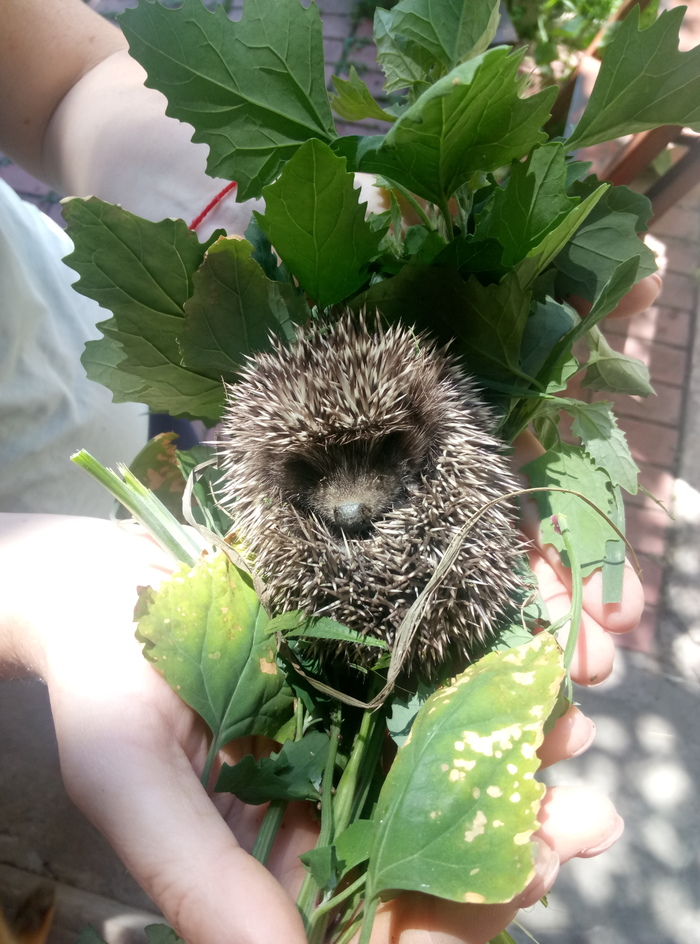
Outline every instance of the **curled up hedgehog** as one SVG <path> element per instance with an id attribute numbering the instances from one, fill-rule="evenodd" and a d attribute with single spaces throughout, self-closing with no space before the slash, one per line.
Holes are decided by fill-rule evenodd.
<path id="1" fill-rule="evenodd" d="M 345 312 L 335 321 L 312 322 L 290 346 L 279 345 L 250 359 L 238 383 L 229 386 L 218 448 L 226 482 L 220 500 L 233 519 L 235 535 L 254 555 L 255 567 L 267 584 L 274 612 L 296 609 L 327 617 L 393 644 L 397 627 L 432 575 L 451 540 L 474 513 L 491 500 L 517 488 L 499 442 L 491 433 L 494 421 L 471 380 L 446 351 L 404 326 L 383 327 L 379 320 Z M 434 677 L 446 665 L 465 664 L 474 645 L 487 639 L 510 608 L 522 581 L 517 570 L 524 547 L 516 529 L 513 505 L 502 501 L 483 514 L 465 540 L 457 559 L 438 589 L 414 638 L 406 665 L 420 676 Z M 377 649 L 332 643 L 335 655 L 342 647 L 351 663 L 377 659 Z"/>

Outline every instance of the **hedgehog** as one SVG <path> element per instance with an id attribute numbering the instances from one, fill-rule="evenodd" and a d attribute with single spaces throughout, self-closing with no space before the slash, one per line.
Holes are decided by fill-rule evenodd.
<path id="1" fill-rule="evenodd" d="M 235 536 L 250 552 L 256 569 L 265 581 L 274 614 L 296 608 L 310 615 L 329 617 L 367 636 L 383 639 L 391 650 L 401 621 L 430 578 L 454 535 L 487 503 L 517 489 L 502 444 L 494 435 L 495 418 L 472 380 L 446 348 L 404 325 L 383 325 L 380 319 L 346 311 L 334 320 L 315 320 L 288 346 L 273 340 L 272 349 L 251 357 L 241 371 L 240 382 L 228 385 L 218 447 L 224 483 L 219 501 L 232 517 Z M 521 588 L 520 562 L 523 551 L 512 503 L 500 501 L 484 512 L 468 535 L 452 568 L 437 590 L 408 652 L 407 673 L 435 679 L 445 665 L 466 665 L 474 648 L 493 636 Z M 336 660 L 339 648 L 350 665 L 377 660 L 377 648 L 333 642 L 331 652 Z"/>

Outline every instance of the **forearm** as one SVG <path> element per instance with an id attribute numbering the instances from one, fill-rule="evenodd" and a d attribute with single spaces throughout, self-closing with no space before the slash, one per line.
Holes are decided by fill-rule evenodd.
<path id="1" fill-rule="evenodd" d="M 82 197 L 94 195 L 153 220 L 178 216 L 190 222 L 227 183 L 206 177 L 207 147 L 191 143 L 192 128 L 166 116 L 166 100 L 160 93 L 144 86 L 145 71 L 128 55 L 127 44 L 120 30 L 77 0 L 0 0 L 0 148 L 18 163 L 63 194 Z M 251 204 L 243 206 L 230 199 L 199 233 L 220 225 L 232 233 L 242 234 L 250 220 Z"/>
<path id="2" fill-rule="evenodd" d="M 166 99 L 158 91 L 144 87 L 145 72 L 126 50 L 118 50 L 95 66 L 68 91 L 56 109 L 47 128 L 42 155 L 42 176 L 61 192 L 73 195 L 94 195 L 156 221 L 165 217 L 182 217 L 189 223 L 224 186 L 225 182 L 206 177 L 207 147 L 191 143 L 192 128 L 165 115 Z M 250 215 L 248 210 L 239 228 L 245 228 Z"/>

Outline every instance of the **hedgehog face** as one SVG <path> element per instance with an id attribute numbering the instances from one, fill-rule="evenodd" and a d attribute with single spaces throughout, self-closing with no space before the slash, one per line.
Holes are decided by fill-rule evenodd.
<path id="1" fill-rule="evenodd" d="M 406 500 L 407 486 L 416 480 L 416 475 L 426 462 L 426 456 L 417 454 L 414 443 L 403 433 L 394 432 L 374 439 L 361 438 L 342 443 L 321 443 L 296 455 L 292 453 L 286 455 L 281 466 L 280 493 L 281 500 L 291 502 L 301 514 L 316 514 L 331 527 L 335 527 L 349 535 L 366 535 L 383 515 Z"/>
<path id="2" fill-rule="evenodd" d="M 230 387 L 218 449 L 225 483 L 220 500 L 232 516 L 235 535 L 249 547 L 268 586 L 275 611 L 297 608 L 315 615 L 325 614 L 362 632 L 379 636 L 392 645 L 396 628 L 429 579 L 454 535 L 489 501 L 517 488 L 501 454 L 501 444 L 490 434 L 491 414 L 476 394 L 472 382 L 445 353 L 403 327 L 370 331 L 363 318 L 347 313 L 332 325 L 314 325 L 288 348 L 280 346 L 251 360 L 239 384 Z M 413 662 L 428 676 L 453 655 L 466 657 L 472 641 L 489 635 L 511 605 L 511 593 L 520 586 L 514 563 L 523 551 L 508 503 L 490 506 L 466 541 L 453 570 L 434 597 L 429 615 L 414 640 Z M 365 662 L 371 650 L 357 648 L 347 652 L 354 661 Z"/>

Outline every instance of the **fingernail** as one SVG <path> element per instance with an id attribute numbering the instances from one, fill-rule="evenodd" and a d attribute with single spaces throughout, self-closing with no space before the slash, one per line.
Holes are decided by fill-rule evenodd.
<path id="1" fill-rule="evenodd" d="M 582 743 L 575 749 L 571 755 L 573 757 L 578 756 L 586 751 L 592 744 L 595 738 L 596 728 L 594 722 L 588 718 L 589 724 L 589 729 L 587 734 L 582 741 Z"/>
<path id="2" fill-rule="evenodd" d="M 595 856 L 604 852 L 612 846 L 620 837 L 624 829 L 624 820 L 617 814 L 614 830 L 607 838 L 597 845 L 582 852 L 580 856 L 585 858 Z"/>

